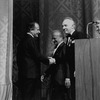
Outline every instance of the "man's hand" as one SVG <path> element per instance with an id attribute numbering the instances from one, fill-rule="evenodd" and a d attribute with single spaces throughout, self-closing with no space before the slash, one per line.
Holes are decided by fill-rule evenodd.
<path id="1" fill-rule="evenodd" d="M 71 85 L 71 83 L 69 78 L 66 78 L 65 81 L 65 85 L 68 89 Z"/>
<path id="2" fill-rule="evenodd" d="M 45 81 L 44 80 L 45 74 L 41 75 L 41 82 Z"/>
<path id="3" fill-rule="evenodd" d="M 47 57 L 49 58 L 49 64 L 55 64 L 56 62 L 57 61 L 53 58 L 51 57 Z"/>

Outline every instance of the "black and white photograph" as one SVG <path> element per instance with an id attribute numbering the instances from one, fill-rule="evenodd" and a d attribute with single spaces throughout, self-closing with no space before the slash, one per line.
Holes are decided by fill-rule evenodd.
<path id="1" fill-rule="evenodd" d="M 100 0 L 0 0 L 0 100 L 100 100 Z"/>

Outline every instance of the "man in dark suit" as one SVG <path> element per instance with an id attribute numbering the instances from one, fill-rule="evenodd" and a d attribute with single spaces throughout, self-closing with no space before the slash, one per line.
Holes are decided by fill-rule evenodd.
<path id="1" fill-rule="evenodd" d="M 72 100 L 75 100 L 75 49 L 74 44 L 76 39 L 81 39 L 86 37 L 81 36 L 84 35 L 82 33 L 77 31 L 76 29 L 76 25 L 73 19 L 69 17 L 67 17 L 63 20 L 62 24 L 63 30 L 66 36 L 66 60 L 68 63 L 70 71 L 71 85 L 71 96 Z"/>
<path id="2" fill-rule="evenodd" d="M 65 48 L 66 46 L 63 40 L 63 36 L 61 32 L 59 30 L 55 30 L 53 33 L 53 34 L 52 38 L 55 45 L 55 48 L 53 54 L 53 58 L 55 58 L 56 62 L 57 63 L 53 64 L 45 71 L 44 76 L 44 77 L 48 77 L 50 74 L 51 79 L 50 77 L 51 81 L 50 82 L 50 87 L 49 91 L 51 92 L 50 95 L 50 100 L 65 100 L 65 95 L 67 91 L 67 88 L 71 87 L 70 86 L 70 78 L 69 67 L 67 66 L 67 62 L 65 60 Z M 69 95 L 70 94 L 67 94 L 67 99 L 69 100 L 68 98 L 70 98 Z"/>
<path id="3" fill-rule="evenodd" d="M 25 36 L 20 42 L 18 46 L 17 52 L 17 56 L 18 72 L 19 70 L 18 74 L 19 88 L 22 94 L 22 96 L 23 100 L 39 100 L 41 99 L 37 99 L 35 98 L 40 97 L 40 95 L 36 96 L 36 94 L 39 92 L 36 90 L 39 90 L 41 85 L 40 78 L 40 71 L 41 73 L 40 66 L 40 62 L 41 62 L 48 65 L 49 64 L 50 64 L 54 63 L 54 59 L 49 59 L 45 57 L 41 54 L 40 53 L 38 46 L 38 36 L 40 33 L 39 24 L 35 22 L 34 22 L 30 24 L 29 32 L 27 32 L 27 34 Z"/>

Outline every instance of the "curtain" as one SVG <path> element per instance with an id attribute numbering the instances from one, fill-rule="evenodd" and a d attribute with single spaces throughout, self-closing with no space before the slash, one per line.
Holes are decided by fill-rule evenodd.
<path id="1" fill-rule="evenodd" d="M 17 65 L 16 60 L 17 47 L 19 43 L 19 42 L 23 37 L 25 34 L 26 34 L 29 23 L 33 22 L 34 21 L 40 22 L 39 21 L 39 0 L 13 0 L 13 82 L 15 83 L 18 79 L 18 69 Z"/>
<path id="2" fill-rule="evenodd" d="M 13 1 L 11 0 L 0 0 L 0 100 L 12 100 L 12 8 L 13 6 L 12 7 L 13 3 L 12 5 Z"/>
<path id="3" fill-rule="evenodd" d="M 87 35 L 86 31 L 86 27 L 89 22 L 94 21 L 98 19 L 100 19 L 100 0 L 40 0 L 39 5 L 39 20 L 42 34 L 41 35 L 41 46 L 42 52 L 46 53 L 46 55 L 50 55 L 52 51 L 53 46 L 52 48 L 51 38 L 51 34 L 54 29 L 58 29 L 62 30 L 62 22 L 64 18 L 64 17 L 68 17 L 68 16 L 73 18 L 75 21 L 77 26 L 77 30 L 80 31 L 82 31 L 85 36 Z M 90 26 L 90 28 L 89 33 L 91 37 L 95 36 L 95 32 L 93 32 L 93 27 Z"/>
<path id="4" fill-rule="evenodd" d="M 16 60 L 17 47 L 20 41 L 24 36 L 27 32 L 27 30 L 29 23 L 33 22 L 34 21 L 39 22 L 39 0 L 13 0 L 13 66 L 12 70 L 13 69 L 12 73 L 13 89 L 13 99 L 15 100 L 19 99 L 19 100 L 21 99 L 21 95 L 18 88 L 18 68 Z"/>

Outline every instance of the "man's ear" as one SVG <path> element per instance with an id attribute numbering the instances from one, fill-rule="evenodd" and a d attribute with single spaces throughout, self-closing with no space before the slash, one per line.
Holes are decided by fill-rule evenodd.
<path id="1" fill-rule="evenodd" d="M 75 24 L 72 25 L 73 27 L 74 30 L 76 27 L 76 25 Z"/>

